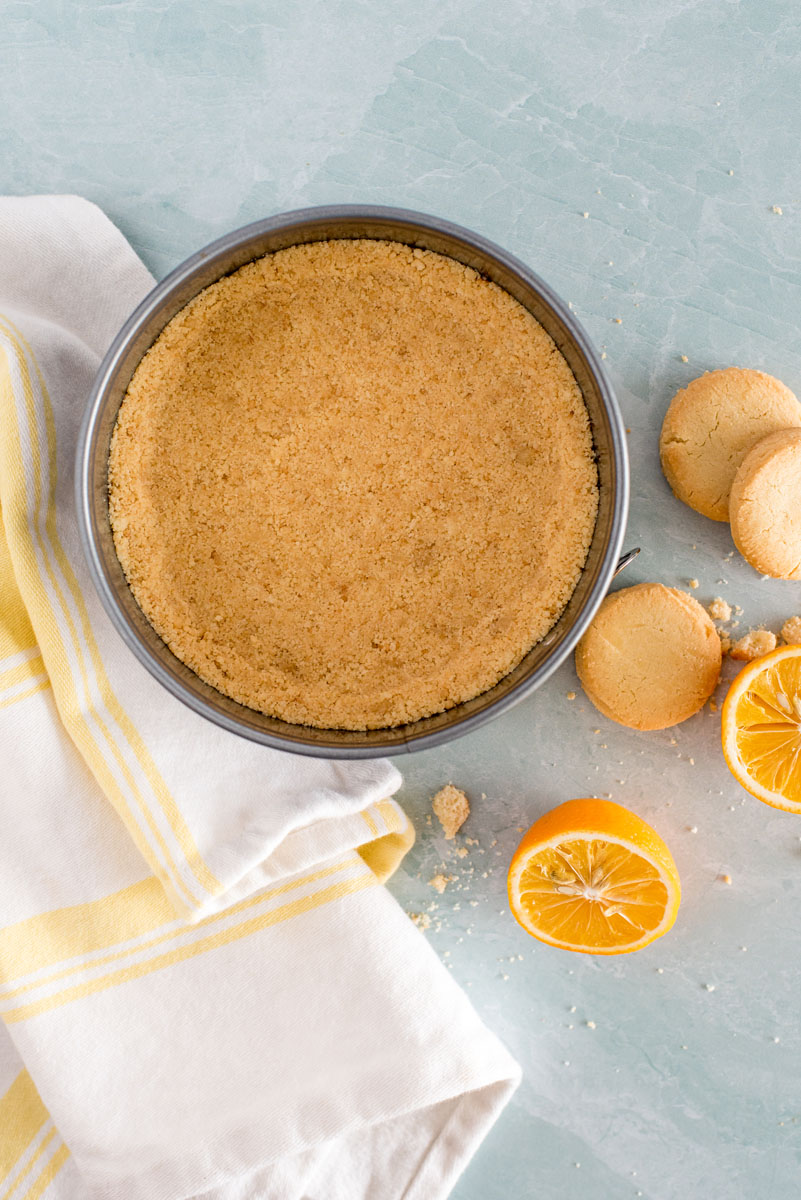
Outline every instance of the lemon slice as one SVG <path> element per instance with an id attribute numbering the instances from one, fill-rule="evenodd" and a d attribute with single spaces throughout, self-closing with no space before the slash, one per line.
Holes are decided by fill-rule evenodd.
<path id="1" fill-rule="evenodd" d="M 637 951 L 665 933 L 674 923 L 680 903 L 680 881 L 672 856 L 660 836 L 636 814 L 613 802 L 595 799 L 578 799 L 567 802 L 547 813 L 530 828 L 514 854 L 507 878 L 511 912 L 526 931 L 543 942 L 567 950 L 595 954 L 617 954 Z"/>
<path id="2" fill-rule="evenodd" d="M 783 646 L 750 663 L 732 682 L 722 709 L 722 743 L 724 756 L 731 772 L 746 790 L 769 805 L 788 811 L 801 812 L 801 645 Z"/>

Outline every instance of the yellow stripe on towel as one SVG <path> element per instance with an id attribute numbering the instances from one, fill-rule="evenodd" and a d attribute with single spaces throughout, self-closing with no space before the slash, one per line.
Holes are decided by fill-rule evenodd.
<path id="1" fill-rule="evenodd" d="M 378 884 L 377 877 L 366 873 L 358 877 L 340 881 L 326 888 L 211 934 L 149 959 L 69 987 L 60 992 L 4 1012 L 3 1019 L 7 1024 L 19 1022 L 96 993 L 122 984 L 241 939 L 262 930 L 305 914 L 324 905 Z"/>
<path id="2" fill-rule="evenodd" d="M 89 653 L 98 689 L 106 708 L 122 732 L 148 782 L 194 876 L 208 894 L 217 895 L 223 887 L 203 861 L 175 801 L 168 790 L 132 721 L 122 708 L 109 683 L 91 628 L 83 596 L 58 538 L 55 515 L 55 427 L 49 398 L 38 366 L 47 434 L 47 455 L 50 482 L 45 520 L 46 539 L 37 528 L 36 537 L 51 587 L 57 598 L 68 629 L 92 714 L 137 802 L 163 858 L 163 863 L 147 843 L 86 722 L 77 697 L 56 615 L 50 604 L 32 547 L 22 500 L 26 493 L 17 410 L 9 361 L 6 374 L 8 432 L 16 432 L 16 440 L 5 436 L 4 460 L 13 482 L 11 502 L 6 497 L 8 484 L 3 488 L 6 528 L 11 549 L 27 570 L 16 572 L 27 609 L 33 616 L 64 722 L 153 869 L 172 890 L 184 893 L 179 902 L 183 910 L 196 907 L 197 901 L 185 883 L 146 802 L 139 792 L 124 757 L 125 746 L 119 747 L 105 722 L 89 699 L 88 673 L 78 633 L 47 551 L 55 557 L 79 615 L 81 631 Z M 42 457 L 33 386 L 23 352 L 7 318 L 4 331 L 14 349 L 17 366 L 21 375 L 33 457 L 35 500 L 38 508 L 41 502 Z"/>
<path id="3" fill-rule="evenodd" d="M 48 1113 L 28 1072 L 23 1070 L 16 1078 L 9 1089 L 0 1099 L 0 1181 L 4 1181 L 19 1161 L 49 1117 Z"/>
<path id="4" fill-rule="evenodd" d="M 150 878 L 97 900 L 36 915 L 0 930 L 0 980 L 7 984 L 53 967 L 60 968 L 55 973 L 27 981 L 10 990 L 0 992 L 0 1003 L 88 968 L 94 969 L 180 937 L 202 937 L 206 930 L 254 907 L 352 869 L 360 861 L 354 853 L 259 892 L 222 911 L 189 926 L 178 921 L 158 881 Z M 112 951 L 103 957 L 87 958 L 104 951 Z"/>
<path id="5" fill-rule="evenodd" d="M 69 1151 L 63 1143 L 50 1160 L 38 1178 L 24 1195 L 21 1200 L 39 1200 L 50 1185 L 69 1157 Z"/>

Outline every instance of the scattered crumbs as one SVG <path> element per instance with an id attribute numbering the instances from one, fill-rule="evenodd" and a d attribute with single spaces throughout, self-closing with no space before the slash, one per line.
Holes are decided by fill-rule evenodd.
<path id="1" fill-rule="evenodd" d="M 607 358 L 607 354 L 606 351 L 602 351 L 601 356 L 602 359 L 606 359 Z"/>
<path id="2" fill-rule="evenodd" d="M 682 362 L 686 364 L 689 360 L 687 356 L 683 354 L 680 357 Z"/>
<path id="3" fill-rule="evenodd" d="M 565 1060 L 564 1059 L 563 1064 L 565 1067 L 569 1067 L 570 1066 L 570 1062 L 569 1060 Z"/>
<path id="4" fill-rule="evenodd" d="M 568 701 L 572 701 L 576 699 L 576 694 L 574 691 L 570 691 L 566 694 Z"/>
<path id="5" fill-rule="evenodd" d="M 523 833 L 524 831 L 524 827 L 520 826 L 517 827 L 517 832 L 519 833 Z"/>
<path id="6" fill-rule="evenodd" d="M 574 1162 L 574 1168 L 578 1168 L 577 1169 L 581 1167 L 581 1163 L 579 1162 Z M 568 1065 L 570 1064 L 565 1064 Z"/>
<path id="7" fill-rule="evenodd" d="M 574 1025 L 572 1024 L 567 1024 L 566 1028 L 570 1030 L 574 1029 Z"/>
<path id="8" fill-rule="evenodd" d="M 614 262 L 613 260 L 609 260 L 607 264 L 609 267 L 614 266 Z"/>
<path id="9" fill-rule="evenodd" d="M 677 745 L 677 740 L 675 737 L 671 737 L 670 740 L 670 745 L 674 746 Z"/>
<path id="10" fill-rule="evenodd" d="M 429 885 L 435 889 L 439 894 L 443 893 L 449 883 L 453 881 L 454 876 L 447 876 L 439 873 L 428 881 Z"/>
<path id="11" fill-rule="evenodd" d="M 728 621 L 732 615 L 732 609 L 726 600 L 721 597 L 715 597 L 712 602 L 708 605 L 707 610 L 713 620 Z"/>
<path id="12" fill-rule="evenodd" d="M 501 975 L 502 980 L 506 982 L 509 981 L 510 977 L 508 974 L 505 973 Z"/>
<path id="13" fill-rule="evenodd" d="M 468 846 L 478 846 L 479 842 L 477 838 L 466 837 L 465 841 Z"/>
<path id="14" fill-rule="evenodd" d="M 592 733 L 597 735 L 600 734 L 601 730 L 598 728 L 597 728 L 592 731 Z"/>
<path id="15" fill-rule="evenodd" d="M 574 1014 L 577 1010 L 575 1005 L 574 1005 L 569 1008 L 569 1012 Z"/>
<path id="16" fill-rule="evenodd" d="M 586 1023 L 587 1028 L 592 1029 L 590 1030 L 595 1030 L 597 1026 L 595 1022 L 589 1019 Z"/>
<path id="17" fill-rule="evenodd" d="M 619 317 L 614 317 L 614 322 L 620 325 L 622 325 L 622 319 Z"/>
<path id="18" fill-rule="evenodd" d="M 585 211 L 581 214 L 584 219 L 590 218 L 589 217 L 589 212 Z"/>
<path id="19" fill-rule="evenodd" d="M 750 662 L 775 649 L 776 645 L 776 636 L 770 631 L 762 629 L 751 630 L 731 646 L 730 655 L 731 659 Z"/>
<path id="20" fill-rule="evenodd" d="M 708 992 L 712 992 L 716 990 L 716 985 L 709 983 L 705 983 L 704 987 Z"/>
<path id="21" fill-rule="evenodd" d="M 463 858 L 467 856 L 469 852 L 467 847 L 458 847 L 455 852 L 458 857 Z"/>
<path id="22" fill-rule="evenodd" d="M 518 952 L 517 957 L 517 961 L 524 961 L 523 954 Z"/>
<path id="23" fill-rule="evenodd" d="M 797 644 L 801 645 L 801 616 L 794 616 L 787 620 L 782 627 L 781 632 L 781 636 L 784 642 L 790 644 Z"/>
<path id="24" fill-rule="evenodd" d="M 693 757 L 689 757 L 688 761 L 690 766 L 694 766 L 695 764 L 695 760 Z"/>
<path id="25" fill-rule="evenodd" d="M 717 630 L 721 645 L 721 652 L 724 656 L 729 653 L 732 645 L 731 639 L 726 633 L 721 630 Z"/>
<path id="26" fill-rule="evenodd" d="M 710 712 L 715 713 L 718 711 L 718 704 L 714 699 L 710 699 L 709 704 Z"/>
<path id="27" fill-rule="evenodd" d="M 744 946 L 744 945 L 740 947 L 740 951 L 743 952 L 747 952 L 747 946 Z"/>
<path id="28" fill-rule="evenodd" d="M 779 215 L 783 215 L 783 211 L 780 205 L 773 205 L 771 208 L 772 213 Z"/>
<path id="29" fill-rule="evenodd" d="M 428 913 L 422 913 L 410 912 L 408 915 L 414 924 L 419 928 L 423 930 L 429 929 L 431 925 L 431 919 Z"/>
<path id="30" fill-rule="evenodd" d="M 491 842 L 490 844 L 490 848 L 496 847 L 498 838 L 494 838 Z"/>
<path id="31" fill-rule="evenodd" d="M 718 877 L 719 881 L 727 885 L 732 885 L 732 877 L 728 874 L 720 874 Z"/>
<path id="32" fill-rule="evenodd" d="M 487 793 L 482 792 L 480 796 L 480 797 L 482 801 L 486 801 L 487 797 Z"/>
<path id="33" fill-rule="evenodd" d="M 699 587 L 699 580 L 696 578 L 691 578 L 687 580 L 687 582 L 689 587 L 694 590 Z"/>
<path id="34" fill-rule="evenodd" d="M 664 968 L 658 967 L 660 968 L 656 968 L 657 973 L 662 974 L 664 973 Z"/>
<path id="35" fill-rule="evenodd" d="M 727 173 L 729 176 L 733 176 L 734 174 L 734 173 L 733 169 L 729 169 Z"/>
<path id="36" fill-rule="evenodd" d="M 452 840 L 471 812 L 467 795 L 461 790 L 448 783 L 436 793 L 432 800 L 432 808 L 444 831 L 446 840 Z"/>
<path id="37" fill-rule="evenodd" d="M 693 834 L 695 834 L 699 831 L 697 826 L 690 826 L 692 827 L 687 827 L 689 832 Z"/>
<path id="38" fill-rule="evenodd" d="M 472 907 L 477 907 L 479 903 L 479 901 L 473 899 L 469 901 L 469 905 Z"/>
<path id="39" fill-rule="evenodd" d="M 626 427 L 626 429 L 625 430 L 627 434 L 630 434 L 632 431 L 631 427 Z"/>
<path id="40" fill-rule="evenodd" d="M 681 1045 L 681 1050 L 686 1051 L 688 1050 L 688 1046 L 686 1045 Z"/>
<path id="41" fill-rule="evenodd" d="M 772 1040 L 774 1044 L 778 1044 L 780 1043 L 780 1039 L 778 1036 L 774 1036 Z"/>

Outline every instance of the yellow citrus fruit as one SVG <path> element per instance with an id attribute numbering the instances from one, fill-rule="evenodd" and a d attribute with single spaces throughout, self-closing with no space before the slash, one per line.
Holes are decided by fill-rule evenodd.
<path id="1" fill-rule="evenodd" d="M 728 767 L 744 788 L 767 804 L 792 812 L 801 812 L 801 645 L 787 645 L 779 648 L 750 663 L 733 680 L 722 709 L 722 747 Z"/>
<path id="2" fill-rule="evenodd" d="M 573 799 L 546 813 L 527 831 L 513 857 L 508 874 L 508 894 L 512 913 L 527 932 L 542 941 L 562 949 L 593 954 L 620 954 L 640 949 L 664 934 L 674 923 L 680 903 L 680 879 L 671 855 L 661 837 L 637 815 L 614 802 L 596 799 Z"/>

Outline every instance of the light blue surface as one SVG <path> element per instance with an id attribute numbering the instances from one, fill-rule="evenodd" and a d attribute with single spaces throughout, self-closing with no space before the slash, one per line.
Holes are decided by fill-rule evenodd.
<path id="1" fill-rule="evenodd" d="M 603 350 L 631 430 L 632 506 L 628 544 L 644 547 L 627 580 L 658 579 L 677 586 L 696 576 L 702 602 L 720 594 L 743 606 L 740 630 L 764 622 L 774 629 L 801 606 L 799 585 L 761 581 L 731 550 L 728 528 L 705 520 L 673 500 L 659 472 L 656 435 L 674 389 L 705 369 L 733 363 L 768 369 L 801 394 L 799 287 L 801 28 L 794 3 L 660 0 L 476 3 L 472 0 L 408 1 L 98 3 L 8 0 L 1 7 L 0 59 L 3 191 L 79 192 L 104 206 L 158 276 L 206 241 L 240 224 L 283 209 L 335 200 L 403 204 L 463 222 L 522 256 L 565 297 Z M 801 1039 L 797 1003 L 801 984 L 801 820 L 747 798 L 727 774 L 718 749 L 718 716 L 708 711 L 674 730 L 642 736 L 610 725 L 584 700 L 569 666 L 519 708 L 471 737 L 403 762 L 406 802 L 420 839 L 392 888 L 409 911 L 437 902 L 430 939 L 525 1067 L 525 1084 L 454 1192 L 456 1200 L 621 1200 L 641 1194 L 651 1200 L 793 1200 L 801 1194 Z M 506 909 L 503 877 L 521 827 L 558 801 L 606 792 L 650 819 L 673 847 L 685 897 L 675 932 L 637 956 L 605 961 L 564 954 L 535 944 L 516 928 Z M 429 795 L 449 778 L 467 789 L 474 803 L 467 834 L 481 842 L 460 860 L 425 822 Z M 426 884 L 443 863 L 458 877 L 440 900 Z"/>

